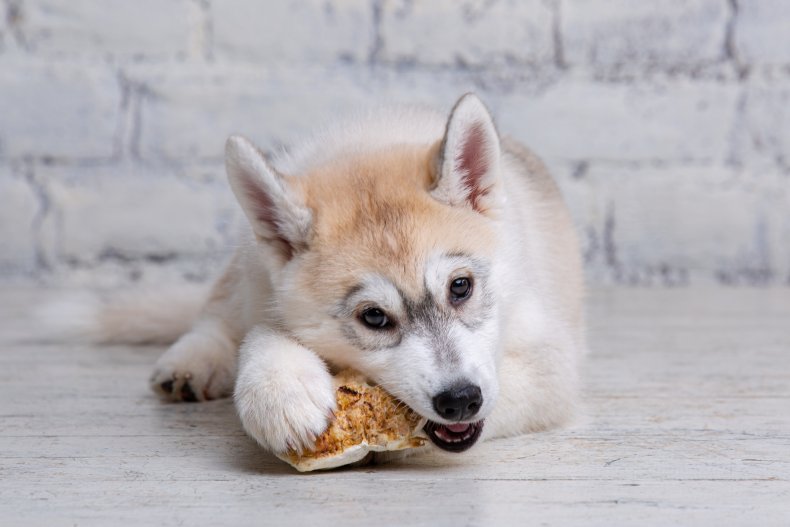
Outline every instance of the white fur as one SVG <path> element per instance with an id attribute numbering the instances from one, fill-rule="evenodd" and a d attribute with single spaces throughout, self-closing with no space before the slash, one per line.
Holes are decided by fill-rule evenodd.
<path id="1" fill-rule="evenodd" d="M 446 124 L 447 117 L 431 108 L 414 106 L 392 106 L 372 109 L 333 123 L 317 130 L 310 136 L 274 156 L 272 165 L 285 174 L 302 174 L 339 156 L 378 150 L 396 144 L 431 144 L 443 135 Z"/>
<path id="2" fill-rule="evenodd" d="M 151 387 L 163 396 L 169 396 L 170 392 L 179 394 L 185 383 L 189 383 L 190 389 L 197 400 L 209 400 L 228 396 L 232 393 L 236 372 L 236 356 L 237 346 L 220 320 L 201 317 L 188 333 L 183 334 L 158 360 L 150 379 Z M 166 382 L 173 382 L 172 390 L 165 391 L 162 385 Z"/>
<path id="3" fill-rule="evenodd" d="M 291 189 L 282 183 L 282 177 L 267 162 L 261 152 L 245 138 L 238 136 L 231 136 L 226 143 L 226 168 L 230 185 L 248 219 L 255 234 L 262 239 L 270 240 L 281 237 L 294 245 L 302 244 L 307 237 L 311 219 L 311 212 Z M 249 194 L 252 188 L 269 197 L 271 207 L 263 207 Z M 282 218 L 273 225 L 259 219 L 262 214 L 274 214 L 276 212 Z"/>
<path id="4" fill-rule="evenodd" d="M 494 407 L 499 390 L 496 368 L 500 348 L 497 305 L 491 306 L 488 319 L 472 331 L 461 322 L 475 322 L 482 307 L 483 297 L 482 291 L 477 291 L 464 304 L 459 314 L 444 328 L 448 334 L 444 338 L 453 351 L 453 361 L 440 361 L 437 367 L 434 335 L 410 334 L 403 343 L 395 348 L 380 350 L 373 356 L 364 355 L 356 366 L 364 371 L 378 371 L 377 379 L 385 388 L 419 412 L 433 421 L 448 424 L 447 420 L 435 413 L 432 403 L 432 397 L 458 383 L 480 386 L 483 396 L 483 405 L 476 417 L 485 419 Z M 445 299 L 447 284 L 454 278 L 472 276 L 473 265 L 463 257 L 434 254 L 425 261 L 424 283 L 435 299 Z M 455 310 L 448 305 L 444 305 L 445 311 Z M 497 296 L 497 291 L 488 291 L 493 296 Z M 477 289 L 483 288 L 478 282 Z"/>
<path id="5" fill-rule="evenodd" d="M 46 330 L 45 340 L 57 340 L 99 342 L 103 340 L 104 329 L 100 323 L 100 316 L 103 305 L 98 295 L 85 291 L 68 294 L 41 306 L 34 312 L 40 326 Z"/>
<path id="6" fill-rule="evenodd" d="M 334 387 L 325 363 L 311 351 L 295 342 L 266 328 L 257 327 L 248 334 L 240 349 L 240 372 L 236 381 L 235 403 L 246 432 L 264 447 L 275 452 L 283 452 L 291 448 L 299 450 L 312 447 L 316 437 L 325 430 L 336 407 Z"/>
<path id="7" fill-rule="evenodd" d="M 492 120 L 487 110 L 478 97 L 468 93 L 458 101 L 447 124 L 442 158 L 441 177 L 432 194 L 439 200 L 451 205 L 459 206 L 468 202 L 470 190 L 464 179 L 468 172 L 459 163 L 460 153 L 469 137 L 470 131 L 477 127 L 482 131 L 483 157 L 482 163 L 487 168 L 481 179 L 480 186 L 491 190 L 484 198 L 483 207 L 488 210 L 497 209 L 501 203 L 499 198 L 501 194 L 497 189 L 500 172 L 499 164 L 501 155 L 498 136 Z"/>
<path id="8" fill-rule="evenodd" d="M 153 344 L 169 344 L 188 331 L 206 301 L 207 286 L 184 285 L 163 290 L 130 290 L 114 293 L 110 296 L 97 292 L 71 292 L 52 302 L 41 306 L 34 315 L 40 322 L 42 333 L 36 337 L 41 340 L 54 341 L 74 340 L 98 343 Z"/>
<path id="9" fill-rule="evenodd" d="M 184 400 L 187 386 L 199 401 L 233 393 L 244 429 L 263 446 L 275 452 L 310 447 L 329 421 L 335 403 L 328 365 L 358 368 L 430 420 L 445 422 L 433 410 L 430 397 L 459 379 L 481 386 L 485 400 L 478 417 L 486 417 L 485 437 L 519 434 L 560 424 L 571 414 L 576 385 L 576 362 L 584 350 L 581 265 L 575 235 L 562 200 L 540 162 L 518 144 L 500 141 L 486 108 L 474 95 L 461 98 L 449 120 L 435 112 L 414 108 L 384 109 L 324 130 L 268 163 L 249 141 L 233 137 L 227 143 L 228 178 L 251 224 L 251 232 L 198 316 L 193 325 L 159 360 L 151 380 L 152 388 L 170 399 Z M 486 172 L 480 180 L 488 191 L 480 195 L 487 210 L 496 208 L 498 250 L 484 256 L 488 263 L 486 289 L 493 300 L 489 318 L 475 322 L 483 310 L 481 296 L 472 296 L 466 305 L 448 318 L 442 333 L 458 356 L 452 365 L 437 361 L 431 335 L 409 330 L 397 286 L 384 277 L 358 272 L 363 286 L 333 313 L 318 313 L 311 292 L 300 287 L 299 258 L 286 259 L 277 243 L 302 244 L 312 221 L 298 194 L 286 185 L 280 173 L 295 176 L 345 154 L 377 150 L 392 144 L 432 145 L 444 137 L 444 164 L 433 197 L 453 206 L 466 206 L 470 195 L 455 160 L 471 123 L 482 123 Z M 439 304 L 449 279 L 475 271 L 474 260 L 434 253 L 422 263 L 425 282 Z M 354 320 L 354 314 L 366 302 L 386 308 L 404 323 L 397 334 L 375 334 Z M 270 221 L 250 194 L 249 185 L 266 194 L 277 218 Z M 83 315 L 93 318 L 97 305 L 83 302 Z M 137 316 L 146 317 L 148 305 L 138 304 Z M 161 336 L 154 322 L 146 318 L 144 324 Z"/>

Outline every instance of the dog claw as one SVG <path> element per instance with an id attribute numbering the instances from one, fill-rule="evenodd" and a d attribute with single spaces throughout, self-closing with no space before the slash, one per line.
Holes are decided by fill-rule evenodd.
<path id="1" fill-rule="evenodd" d="M 181 399 L 186 402 L 197 402 L 198 399 L 192 389 L 188 382 L 185 382 L 182 386 L 180 391 Z"/>

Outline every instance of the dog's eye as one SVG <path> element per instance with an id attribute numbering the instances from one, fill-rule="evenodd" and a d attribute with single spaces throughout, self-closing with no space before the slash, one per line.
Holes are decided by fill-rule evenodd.
<path id="1" fill-rule="evenodd" d="M 390 322 L 389 319 L 383 311 L 377 308 L 369 308 L 362 312 L 360 317 L 361 321 L 368 327 L 372 329 L 381 329 L 389 326 Z"/>
<path id="2" fill-rule="evenodd" d="M 467 298 L 470 296 L 472 288 L 471 280 L 466 277 L 461 277 L 453 280 L 450 284 L 450 293 L 451 301 L 458 302 Z"/>

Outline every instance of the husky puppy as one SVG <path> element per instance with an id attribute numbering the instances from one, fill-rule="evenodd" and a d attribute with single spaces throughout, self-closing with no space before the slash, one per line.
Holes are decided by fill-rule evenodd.
<path id="1" fill-rule="evenodd" d="M 335 403 L 331 371 L 349 366 L 363 373 L 429 420 L 426 430 L 434 445 L 448 451 L 465 451 L 481 437 L 511 436 L 558 425 L 571 415 L 576 387 L 576 365 L 585 349 L 582 306 L 583 284 L 577 239 L 561 195 L 539 159 L 513 140 L 500 138 L 488 110 L 476 96 L 468 93 L 457 102 L 448 118 L 422 109 L 382 110 L 325 131 L 270 162 L 249 140 L 235 135 L 226 142 L 226 165 L 229 182 L 250 224 L 249 235 L 215 285 L 190 329 L 158 360 L 150 384 L 163 397 L 177 401 L 207 400 L 233 395 L 244 428 L 261 446 L 274 452 L 308 448 L 330 422 Z"/>

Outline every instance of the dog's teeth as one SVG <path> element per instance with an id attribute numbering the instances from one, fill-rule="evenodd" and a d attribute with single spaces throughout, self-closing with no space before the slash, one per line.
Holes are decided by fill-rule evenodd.
<path id="1" fill-rule="evenodd" d="M 456 432 L 452 430 L 449 425 L 444 425 L 435 428 L 434 431 L 435 437 L 441 442 L 449 444 L 461 444 L 472 440 L 478 431 L 478 427 L 474 425 L 467 426 L 465 430 Z"/>

